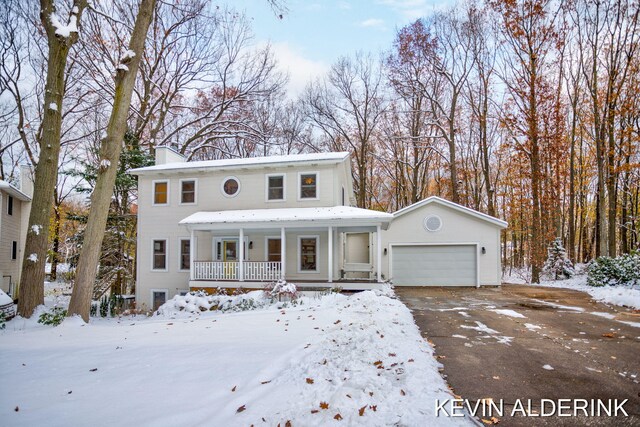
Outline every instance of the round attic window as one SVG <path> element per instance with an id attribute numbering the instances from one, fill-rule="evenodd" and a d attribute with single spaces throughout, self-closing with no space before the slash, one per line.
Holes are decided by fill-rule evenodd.
<path id="1" fill-rule="evenodd" d="M 239 193 L 240 189 L 240 184 L 239 180 L 235 177 L 228 177 L 223 180 L 222 189 L 223 194 L 228 197 L 234 197 Z"/>
<path id="2" fill-rule="evenodd" d="M 426 217 L 425 216 L 423 223 L 424 229 L 430 232 L 434 232 L 439 231 L 442 227 L 442 221 L 440 217 L 436 215 L 430 215 Z"/>

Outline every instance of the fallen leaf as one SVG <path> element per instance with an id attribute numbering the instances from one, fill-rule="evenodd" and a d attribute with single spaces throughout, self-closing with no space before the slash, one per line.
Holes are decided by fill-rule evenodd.
<path id="1" fill-rule="evenodd" d="M 501 378 L 498 376 L 493 376 L 492 378 L 496 380 L 499 380 Z"/>
<path id="2" fill-rule="evenodd" d="M 409 359 L 408 362 L 414 362 L 414 359 Z"/>
<path id="3" fill-rule="evenodd" d="M 68 394 L 72 394 L 72 391 L 68 391 Z"/>
<path id="4" fill-rule="evenodd" d="M 19 406 L 16 406 L 14 410 L 16 412 L 20 411 L 19 410 Z"/>
<path id="5" fill-rule="evenodd" d="M 501 422 L 500 421 L 499 419 L 495 417 L 491 417 L 490 420 L 491 420 L 493 424 L 497 424 Z"/>
<path id="6" fill-rule="evenodd" d="M 316 409 L 312 409 L 310 412 L 313 414 L 317 413 L 320 411 Z"/>
<path id="7" fill-rule="evenodd" d="M 237 413 L 244 412 L 242 411 L 246 410 L 246 407 L 247 406 L 243 405 L 239 407 L 236 412 Z"/>
<path id="8" fill-rule="evenodd" d="M 602 334 L 603 337 L 612 338 L 613 338 L 617 335 L 616 334 L 615 332 L 611 333 L 606 333 Z"/>
<path id="9" fill-rule="evenodd" d="M 311 378 L 306 378 L 306 383 L 309 384 L 313 384 L 314 382 L 315 381 Z"/>
<path id="10" fill-rule="evenodd" d="M 371 405 L 369 406 L 375 413 L 377 410 L 377 405 Z"/>
<path id="11" fill-rule="evenodd" d="M 401 388 L 400 393 L 403 397 L 404 396 L 406 395 L 406 392 L 402 389 Z"/>
<path id="12" fill-rule="evenodd" d="M 231 390 L 233 392 L 235 392 L 237 387 L 238 386 L 234 386 Z"/>
<path id="13" fill-rule="evenodd" d="M 97 368 L 92 368 L 94 369 L 90 369 L 90 372 L 95 372 L 99 369 Z"/>
<path id="14" fill-rule="evenodd" d="M 358 412 L 359 412 L 359 416 L 363 416 L 366 408 L 366 404 L 365 406 L 361 407 Z"/>
<path id="15" fill-rule="evenodd" d="M 320 405 L 319 405 L 321 409 L 327 409 L 329 408 L 329 404 L 326 402 L 320 402 Z"/>
<path id="16" fill-rule="evenodd" d="M 387 354 L 391 357 L 396 357 L 396 354 L 394 353 L 389 353 Z"/>
<path id="17" fill-rule="evenodd" d="M 267 384 L 271 382 L 271 380 L 269 380 L 261 382 L 262 385 Z"/>
<path id="18" fill-rule="evenodd" d="M 342 321 L 340 320 L 338 320 L 334 322 L 334 324 L 338 324 Z"/>
<path id="19" fill-rule="evenodd" d="M 351 399 L 352 398 L 351 395 L 347 394 L 346 393 L 346 397 L 350 398 Z"/>
<path id="20" fill-rule="evenodd" d="M 342 420 L 342 416 L 338 413 L 334 416 L 334 419 L 338 420 Z"/>
<path id="21" fill-rule="evenodd" d="M 373 396 L 374 393 L 373 392 L 369 392 L 369 395 L 372 396 Z"/>
<path id="22" fill-rule="evenodd" d="M 285 427 L 292 427 L 292 424 L 290 420 L 287 420 L 285 424 Z"/>
<path id="23" fill-rule="evenodd" d="M 382 365 L 383 362 L 379 360 L 373 363 L 376 367 L 377 366 Z"/>

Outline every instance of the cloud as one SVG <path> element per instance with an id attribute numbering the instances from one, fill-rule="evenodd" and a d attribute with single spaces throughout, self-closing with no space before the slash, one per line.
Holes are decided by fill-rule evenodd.
<path id="1" fill-rule="evenodd" d="M 352 7 L 350 3 L 346 1 L 339 1 L 337 4 L 338 8 L 342 10 L 350 10 Z"/>
<path id="2" fill-rule="evenodd" d="M 380 19 L 373 18 L 369 18 L 359 23 L 359 26 L 363 27 L 376 28 L 382 28 L 384 25 L 384 21 Z"/>
<path id="3" fill-rule="evenodd" d="M 307 58 L 288 43 L 286 42 L 271 43 L 271 48 L 278 63 L 278 68 L 289 75 L 289 82 L 287 86 L 288 92 L 288 96 L 295 97 L 301 94 L 308 83 L 314 79 L 323 75 L 328 71 L 329 66 L 321 61 L 317 61 Z"/>
<path id="4" fill-rule="evenodd" d="M 450 0 L 431 1 L 423 0 L 378 0 L 378 3 L 389 7 L 401 15 L 404 19 L 412 21 L 429 15 L 437 10 L 444 10 L 454 4 L 454 1 Z"/>

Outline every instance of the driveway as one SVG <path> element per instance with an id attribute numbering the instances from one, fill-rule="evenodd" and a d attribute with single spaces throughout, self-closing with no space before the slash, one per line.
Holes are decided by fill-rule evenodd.
<path id="1" fill-rule="evenodd" d="M 396 288 L 396 294 L 411 310 L 423 336 L 435 346 L 436 357 L 444 366 L 442 372 L 455 394 L 473 402 L 490 397 L 495 403 L 504 398 L 504 416 L 500 418 L 500 425 L 617 425 L 640 426 L 640 314 L 631 310 L 595 302 L 587 294 L 573 290 L 520 285 L 505 285 L 492 288 Z M 623 408 L 630 416 L 606 417 L 585 417 L 580 410 L 578 417 L 510 417 L 517 398 L 525 405 L 531 399 L 534 415 L 541 410 L 540 399 L 552 399 L 556 405 L 560 399 L 628 399 Z M 547 402 L 546 412 L 551 412 L 551 403 Z"/>

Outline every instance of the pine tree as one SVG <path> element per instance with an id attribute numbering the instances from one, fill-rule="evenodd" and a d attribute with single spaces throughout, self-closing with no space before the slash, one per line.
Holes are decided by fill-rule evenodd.
<path id="1" fill-rule="evenodd" d="M 548 256 L 543 268 L 544 273 L 555 280 L 562 280 L 570 278 L 575 274 L 575 270 L 573 264 L 567 255 L 567 252 L 563 246 L 561 238 L 556 238 L 549 246 L 547 250 Z"/>

